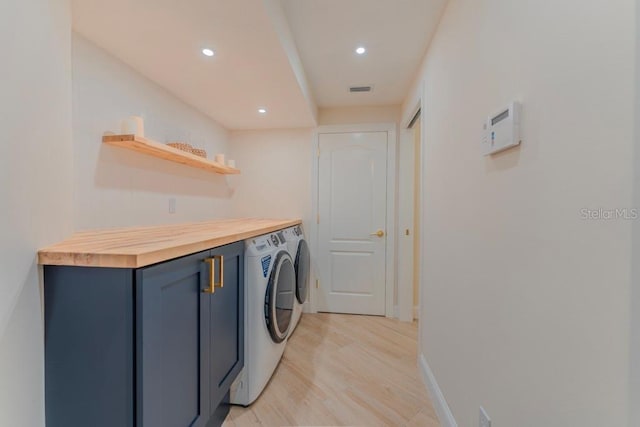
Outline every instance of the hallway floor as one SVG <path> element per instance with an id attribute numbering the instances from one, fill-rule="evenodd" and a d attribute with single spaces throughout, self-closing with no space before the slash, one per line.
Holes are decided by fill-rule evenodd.
<path id="1" fill-rule="evenodd" d="M 404 426 L 436 427 L 440 426 L 417 367 L 417 325 L 380 317 L 328 314 L 305 314 L 288 343 L 284 356 L 266 389 L 256 402 L 248 408 L 233 407 L 223 427 L 272 426 Z"/>

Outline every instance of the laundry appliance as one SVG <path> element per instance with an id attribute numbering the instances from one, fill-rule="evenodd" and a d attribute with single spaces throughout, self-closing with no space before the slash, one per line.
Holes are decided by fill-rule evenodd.
<path id="1" fill-rule="evenodd" d="M 298 324 L 303 312 L 303 306 L 308 297 L 309 291 L 310 267 L 310 252 L 301 224 L 284 230 L 284 236 L 287 242 L 289 252 L 294 262 L 296 277 L 296 282 L 293 317 L 291 334 Z"/>
<path id="2" fill-rule="evenodd" d="M 294 303 L 296 299 L 296 278 L 294 261 L 290 255 L 284 233 L 282 231 L 248 239 L 245 244 L 245 367 L 231 386 L 230 403 L 246 406 L 255 401 L 267 384 L 282 357 L 292 324 Z"/>

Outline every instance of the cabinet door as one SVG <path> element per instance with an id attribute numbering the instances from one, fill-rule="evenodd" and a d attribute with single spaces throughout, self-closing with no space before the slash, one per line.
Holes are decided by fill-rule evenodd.
<path id="1" fill-rule="evenodd" d="M 215 293 L 211 295 L 210 326 L 210 349 L 210 373 L 211 377 L 210 390 L 211 413 L 215 410 L 229 390 L 232 383 L 244 366 L 244 241 L 211 250 L 213 256 L 222 256 L 223 262 L 223 288 L 216 288 Z"/>
<path id="2" fill-rule="evenodd" d="M 204 261 L 211 253 L 207 251 L 137 270 L 136 274 L 137 310 L 137 347 L 137 427 L 196 427 L 205 426 L 210 415 L 209 398 L 209 366 L 206 362 L 209 358 L 209 296 L 202 291 L 206 287 L 207 269 Z"/>

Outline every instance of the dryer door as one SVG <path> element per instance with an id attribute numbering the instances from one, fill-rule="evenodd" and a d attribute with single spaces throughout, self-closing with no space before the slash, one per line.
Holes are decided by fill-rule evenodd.
<path id="1" fill-rule="evenodd" d="M 292 318 L 292 314 L 295 296 L 296 278 L 294 264 L 289 254 L 285 251 L 281 251 L 276 255 L 276 259 L 270 277 L 265 298 L 265 320 L 271 337 L 274 342 L 279 343 L 285 340 L 288 334 L 289 328 Z"/>
<path id="2" fill-rule="evenodd" d="M 296 281 L 296 296 L 299 303 L 302 304 L 306 301 L 309 289 L 310 261 L 310 252 L 306 240 L 302 239 L 299 243 L 295 261 Z"/>

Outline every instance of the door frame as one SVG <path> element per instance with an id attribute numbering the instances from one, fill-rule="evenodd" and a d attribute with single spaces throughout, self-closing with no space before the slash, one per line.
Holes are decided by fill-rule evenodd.
<path id="1" fill-rule="evenodd" d="M 426 218 L 423 207 L 426 199 L 425 176 L 426 142 L 426 126 L 425 119 L 426 113 L 424 99 L 425 85 L 423 80 L 418 85 L 412 99 L 408 104 L 413 106 L 407 109 L 405 114 L 401 119 L 400 125 L 401 129 L 408 129 L 417 112 L 420 111 L 420 115 L 418 119 L 420 123 L 420 153 L 419 170 L 415 171 L 418 175 L 420 186 L 419 214 L 417 219 L 420 233 L 414 234 L 414 238 L 419 238 L 419 255 L 417 272 L 418 278 L 418 299 L 417 303 L 418 309 L 418 354 L 421 353 L 424 322 L 420 313 L 424 304 L 423 299 L 425 298 L 424 287 L 424 265 L 423 261 L 426 246 L 425 231 Z M 398 290 L 399 296 L 402 291 L 405 301 L 407 293 L 413 293 L 412 284 L 410 284 Z"/>
<path id="2" fill-rule="evenodd" d="M 424 120 L 425 113 L 421 95 L 414 102 L 413 107 L 408 109 L 400 124 L 400 130 L 403 140 L 401 143 L 407 143 L 407 138 L 414 138 L 414 131 L 409 126 L 413 124 L 414 117 L 419 113 L 421 113 L 417 120 L 420 124 L 420 140 L 417 142 L 420 146 L 420 155 L 419 168 L 413 171 L 417 176 L 420 183 L 420 187 L 419 200 L 414 200 L 414 204 L 418 203 L 418 214 L 414 221 L 417 221 L 418 225 L 419 234 L 414 232 L 413 238 L 418 239 L 419 251 L 419 256 L 424 253 L 423 227 L 424 223 L 423 219 L 422 204 L 424 197 Z M 413 321 L 415 317 L 419 317 L 420 308 L 422 307 L 422 285 L 423 271 L 421 259 L 415 259 L 416 255 L 414 252 L 414 262 L 418 262 L 417 275 L 418 290 L 418 301 L 413 301 L 413 281 L 401 283 L 398 276 L 398 314 L 397 318 L 404 321 Z M 415 316 L 414 309 L 417 305 L 418 316 Z M 400 247 L 398 244 L 398 257 L 400 254 Z M 422 86 L 420 86 L 420 93 L 422 93 Z M 400 207 L 398 204 L 398 212 L 400 212 Z"/>
<path id="3" fill-rule="evenodd" d="M 387 186 L 386 231 L 387 235 L 386 244 L 385 313 L 385 317 L 394 317 L 394 293 L 396 281 L 396 256 L 397 252 L 396 233 L 396 211 L 397 199 L 396 182 L 397 160 L 397 132 L 395 123 L 373 123 L 371 124 L 337 125 L 327 125 L 319 126 L 314 130 L 312 140 L 312 218 L 310 230 L 311 241 L 309 245 L 313 255 L 317 255 L 319 251 L 318 225 L 319 205 L 319 138 L 321 134 L 364 132 L 387 132 Z M 312 256 L 311 276 L 312 280 L 309 311 L 313 313 L 317 313 L 317 286 L 318 280 L 316 256 Z"/>

